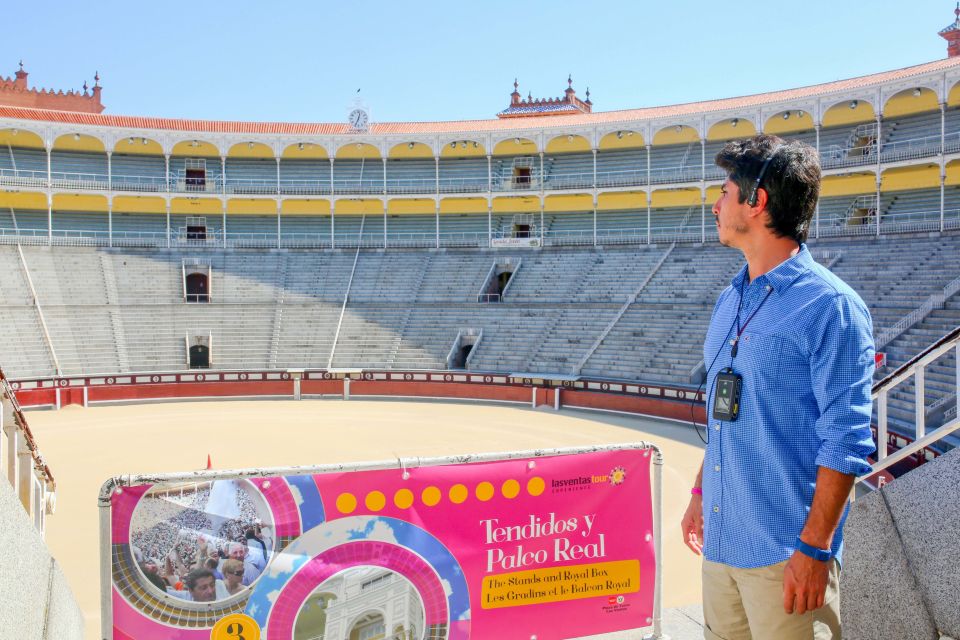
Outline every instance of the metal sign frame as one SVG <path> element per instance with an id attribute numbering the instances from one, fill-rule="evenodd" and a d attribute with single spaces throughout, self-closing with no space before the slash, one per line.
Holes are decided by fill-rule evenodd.
<path id="1" fill-rule="evenodd" d="M 631 443 L 498 452 L 424 458 L 416 457 L 376 461 L 317 465 L 228 470 L 201 470 L 189 472 L 114 476 L 104 482 L 98 496 L 100 556 L 101 636 L 103 640 L 113 640 L 112 509 L 112 496 L 127 487 L 149 484 L 195 482 L 325 474 L 360 471 L 378 471 L 396 469 L 403 474 L 414 468 L 507 461 L 524 458 L 550 457 L 605 452 L 636 450 L 648 450 L 652 452 L 652 498 L 655 576 L 652 625 L 641 628 L 652 630 L 643 640 L 660 640 L 665 638 L 662 633 L 662 488 L 663 454 L 657 445 L 643 440 Z"/>

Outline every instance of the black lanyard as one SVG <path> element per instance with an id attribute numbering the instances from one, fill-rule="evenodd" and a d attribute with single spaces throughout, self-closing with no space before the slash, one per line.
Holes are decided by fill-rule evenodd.
<path id="1" fill-rule="evenodd" d="M 740 298 L 736 319 L 737 333 L 736 337 L 732 340 L 731 358 L 736 358 L 738 351 L 738 347 L 740 338 L 750 322 L 773 292 L 773 287 L 768 285 L 768 290 L 766 295 L 758 306 L 748 318 L 742 327 L 740 325 L 740 312 L 742 308 L 743 296 L 743 290 L 741 287 Z"/>

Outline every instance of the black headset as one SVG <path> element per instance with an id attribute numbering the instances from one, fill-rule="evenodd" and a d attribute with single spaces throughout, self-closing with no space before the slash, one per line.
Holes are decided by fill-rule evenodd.
<path id="1" fill-rule="evenodd" d="M 747 200 L 747 204 L 752 207 L 756 206 L 758 194 L 758 190 L 761 186 L 762 180 L 769 166 L 783 145 L 774 148 L 769 157 L 765 160 L 759 173 L 754 183 L 751 194 Z"/>

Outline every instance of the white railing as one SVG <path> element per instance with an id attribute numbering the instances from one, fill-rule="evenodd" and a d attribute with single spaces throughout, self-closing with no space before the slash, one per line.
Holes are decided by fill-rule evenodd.
<path id="1" fill-rule="evenodd" d="M 929 433 L 926 432 L 925 389 L 925 367 L 952 350 L 960 350 L 960 326 L 952 331 L 875 385 L 870 396 L 875 400 L 877 409 L 877 461 L 868 474 L 857 479 L 861 482 L 899 462 L 916 454 L 960 429 L 960 420 L 955 415 L 941 426 Z M 914 383 L 915 426 L 914 441 L 892 455 L 888 454 L 889 435 L 888 422 L 888 398 L 891 391 L 900 384 L 912 379 Z M 960 352 L 956 353 L 959 370 L 960 368 Z M 958 378 L 956 391 L 960 391 L 960 376 Z"/>
<path id="2" fill-rule="evenodd" d="M 919 307 L 902 318 L 895 324 L 879 334 L 876 340 L 876 351 L 882 349 L 908 329 L 925 319 L 933 310 L 943 308 L 946 300 L 960 291 L 960 276 L 945 286 L 942 290 L 930 295 L 926 301 Z"/>
<path id="3" fill-rule="evenodd" d="M 1 369 L 0 371 L 0 405 L 2 405 L 2 438 L 0 438 L 0 466 L 4 466 L 6 477 L 25 510 L 42 536 L 45 530 L 45 517 L 54 513 L 56 502 L 56 484 L 49 467 L 44 460 L 17 401 L 15 395 Z"/>

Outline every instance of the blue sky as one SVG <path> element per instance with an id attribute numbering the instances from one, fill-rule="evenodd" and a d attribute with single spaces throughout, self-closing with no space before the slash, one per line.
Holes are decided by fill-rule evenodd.
<path id="1" fill-rule="evenodd" d="M 41 1 L 6 3 L 0 50 L 0 75 L 11 76 L 22 57 L 33 85 L 77 89 L 99 69 L 108 113 L 233 120 L 342 121 L 358 87 L 375 121 L 486 119 L 507 106 L 515 75 L 523 95 L 560 96 L 569 72 L 580 97 L 589 85 L 595 109 L 603 111 L 734 96 L 806 85 L 903 67 L 946 57 L 946 43 L 935 33 L 953 20 L 954 3 L 937 0 L 849 0 L 745 1 L 729 4 L 697 0 L 592 2 L 526 0 L 467 2 L 282 1 L 113 2 L 86 3 Z"/>

